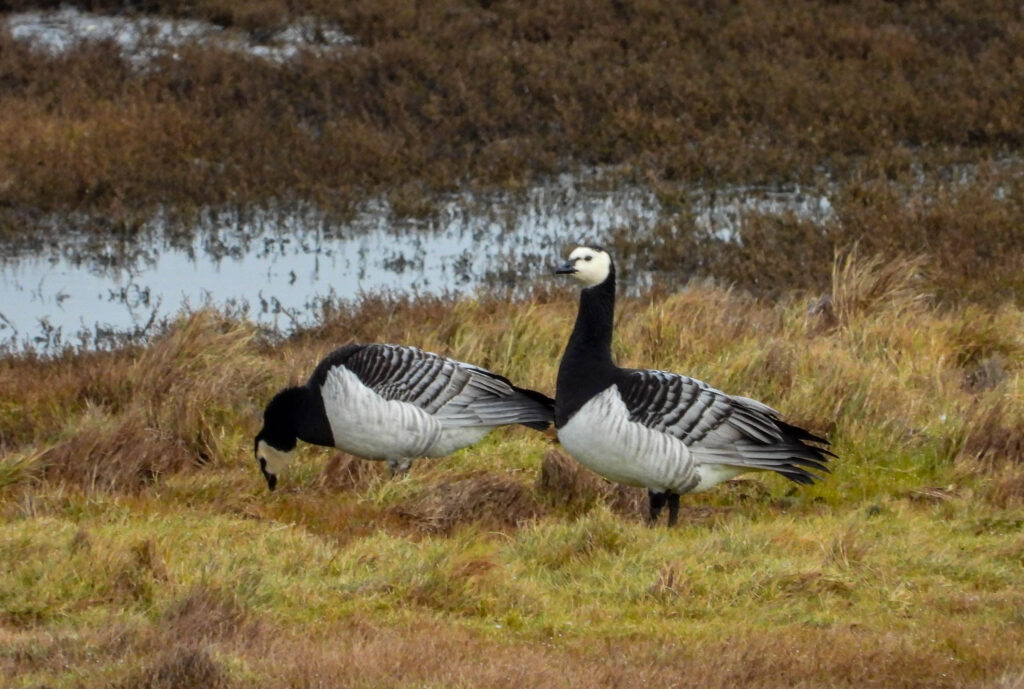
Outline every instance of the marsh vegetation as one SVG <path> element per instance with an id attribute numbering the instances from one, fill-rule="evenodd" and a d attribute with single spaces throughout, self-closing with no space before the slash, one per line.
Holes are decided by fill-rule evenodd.
<path id="1" fill-rule="evenodd" d="M 97 17 L 128 16 L 137 28 L 88 40 L 61 39 L 59 51 L 23 26 L 33 3 L 11 2 L 0 36 L 0 234 L 41 242 L 55 224 L 107 236 L 134 237 L 158 216 L 177 234 L 203 234 L 202 215 L 308 203 L 330 221 L 355 217 L 371 199 L 387 207 L 384 219 L 437 215 L 453 193 L 526 190 L 542 187 L 561 174 L 599 169 L 602 188 L 633 187 L 658 198 L 657 220 L 641 232 L 627 224 L 607 234 L 621 254 L 642 255 L 638 268 L 668 273 L 677 283 L 708 276 L 765 294 L 792 288 L 825 288 L 833 253 L 858 241 L 867 254 L 927 254 L 941 294 L 1001 304 L 1022 294 L 1022 145 L 1024 133 L 1021 9 L 1013 3 L 811 3 L 794 6 L 764 1 L 733 3 L 482 3 L 442 2 L 416 9 L 403 2 L 279 3 L 270 0 L 242 7 L 223 2 L 149 3 L 129 11 L 118 3 L 87 3 Z M 700 219 L 710 199 L 744 189 L 798 189 L 829 204 L 825 215 L 764 209 L 754 193 L 738 232 L 726 236 Z M 206 28 L 178 32 L 172 50 L 144 50 L 167 42 L 153 22 L 189 21 Z M 293 50 L 280 59 L 268 59 L 234 47 L 287 41 Z"/>

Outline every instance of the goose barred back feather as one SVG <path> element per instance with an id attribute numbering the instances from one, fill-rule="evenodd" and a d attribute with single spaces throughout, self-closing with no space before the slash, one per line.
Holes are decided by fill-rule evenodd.
<path id="1" fill-rule="evenodd" d="M 719 462 L 730 457 L 731 465 L 778 472 L 796 482 L 809 484 L 820 477 L 808 470 L 828 473 L 826 452 L 805 442 L 828 443 L 824 439 L 780 420 L 777 411 L 753 399 L 729 395 L 703 382 L 686 376 L 658 370 L 623 370 L 619 389 L 632 421 L 681 440 L 688 448 L 696 461 Z"/>
<path id="2" fill-rule="evenodd" d="M 342 365 L 357 376 L 361 383 L 384 399 L 409 403 L 438 418 L 450 427 L 489 425 L 522 424 L 542 431 L 551 424 L 550 398 L 531 390 L 517 387 L 506 378 L 483 368 L 428 352 L 415 347 L 384 344 L 350 345 L 334 351 L 320 363 L 309 382 L 322 385 L 330 368 Z"/>

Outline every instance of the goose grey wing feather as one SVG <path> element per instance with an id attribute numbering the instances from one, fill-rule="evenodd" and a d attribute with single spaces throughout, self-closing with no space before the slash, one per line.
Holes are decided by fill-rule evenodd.
<path id="1" fill-rule="evenodd" d="M 544 427 L 553 419 L 552 402 L 542 395 L 515 387 L 506 379 L 482 368 L 408 346 L 376 344 L 365 346 L 343 363 L 364 384 L 386 399 L 411 403 L 439 419 L 446 427 L 491 426 L 520 423 Z"/>
<path id="2" fill-rule="evenodd" d="M 807 442 L 827 444 L 825 440 L 780 420 L 777 411 L 751 398 L 729 395 L 693 378 L 664 371 L 623 369 L 617 382 L 631 420 L 679 439 L 687 445 L 695 459 L 702 462 L 776 471 L 797 482 L 809 483 L 818 477 L 807 469 L 829 472 L 825 463 L 833 453 Z"/>
<path id="3" fill-rule="evenodd" d="M 633 421 L 673 436 L 690 445 L 697 443 L 728 420 L 736 411 L 730 397 L 701 381 L 681 375 L 655 370 L 624 370 L 619 385 L 620 393 Z M 762 438 L 766 431 L 758 427 L 756 421 L 744 419 L 740 422 L 749 426 L 749 430 Z"/>

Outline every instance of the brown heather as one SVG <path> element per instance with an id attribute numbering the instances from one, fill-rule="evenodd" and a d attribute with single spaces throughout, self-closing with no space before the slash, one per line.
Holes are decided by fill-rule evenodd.
<path id="1" fill-rule="evenodd" d="M 676 279 L 705 274 L 766 295 L 790 288 L 826 289 L 833 255 L 858 244 L 864 255 L 922 256 L 942 297 L 1000 303 L 1024 295 L 1024 202 L 1020 153 L 1024 135 L 1024 19 L 1018 2 L 779 2 L 764 0 L 733 2 L 473 2 L 450 0 L 415 5 L 399 0 L 261 2 L 151 1 L 130 11 L 202 19 L 261 35 L 302 17 L 341 27 L 355 42 L 330 56 L 307 53 L 284 65 L 196 46 L 183 48 L 140 71 L 121 58 L 114 44 L 86 44 L 57 58 L 38 54 L 0 30 L 0 229 L 23 236 L 48 212 L 82 212 L 87 225 L 130 233 L 156 206 L 184 215 L 209 204 L 249 205 L 301 198 L 343 215 L 369 196 L 385 196 L 399 214 L 430 214 L 438 193 L 461 187 L 518 189 L 560 171 L 597 167 L 616 170 L 621 180 L 653 188 L 666 205 L 681 212 L 645 238 L 625 229 L 615 248 Z M 829 196 L 835 216 L 823 228 L 803 218 L 752 215 L 745 223 L 741 242 L 725 244 L 695 227 L 683 192 L 690 187 L 793 183 Z M 72 3 L 107 12 L 129 11 L 123 2 Z M 38 3 L 8 1 L 0 9 L 28 9 Z"/>

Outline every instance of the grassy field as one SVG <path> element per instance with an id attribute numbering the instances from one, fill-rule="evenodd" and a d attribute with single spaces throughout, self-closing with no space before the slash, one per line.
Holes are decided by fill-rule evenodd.
<path id="1" fill-rule="evenodd" d="M 792 297 L 766 301 L 708 287 L 622 302 L 615 347 L 620 363 L 688 372 L 729 391 L 759 398 L 834 442 L 834 472 L 814 488 L 797 488 L 775 476 L 747 476 L 706 495 L 684 497 L 679 529 L 647 528 L 640 519 L 642 495 L 605 484 L 562 455 L 550 435 L 509 428 L 448 459 L 417 462 L 408 476 L 391 480 L 380 465 L 308 447 L 274 494 L 268 492 L 251 456 L 264 402 L 279 386 L 303 379 L 323 353 L 349 340 L 407 342 L 493 368 L 551 394 L 557 361 L 574 317 L 575 292 L 541 288 L 527 301 L 373 299 L 324 311 L 320 327 L 275 344 L 248 325 L 207 310 L 184 318 L 148 347 L 116 352 L 0 359 L 0 520 L 0 683 L 14 687 L 686 687 L 1022 687 L 1024 679 L 1024 310 L 936 304 L 920 261 L 837 260 L 826 303 Z"/>

